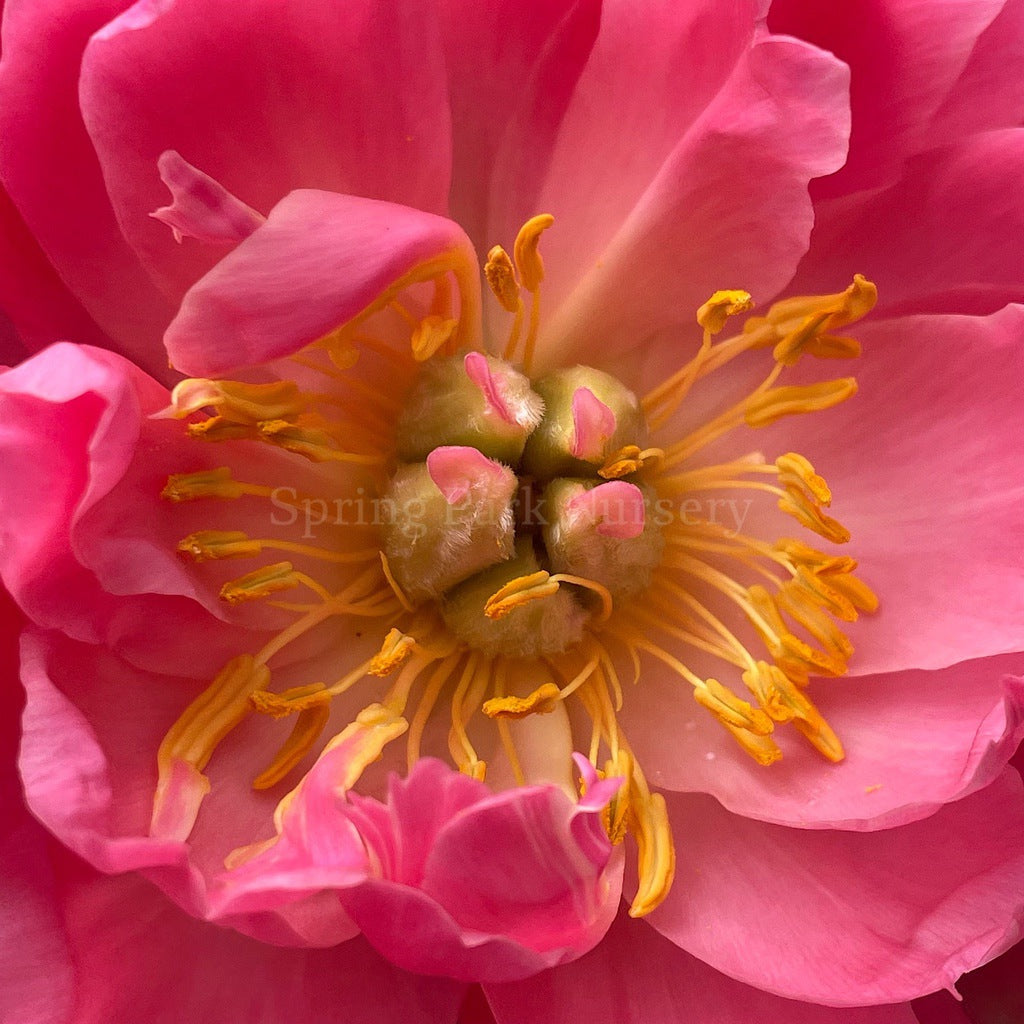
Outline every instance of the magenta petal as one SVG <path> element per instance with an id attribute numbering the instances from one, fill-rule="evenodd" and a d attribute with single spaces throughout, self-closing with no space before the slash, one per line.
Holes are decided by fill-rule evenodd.
<path id="1" fill-rule="evenodd" d="M 679 859 L 673 888 L 664 904 L 647 919 L 673 942 L 731 976 L 777 994 L 837 1006 L 903 1001 L 952 984 L 961 973 L 986 961 L 1011 945 L 1019 935 L 1024 885 L 1024 787 L 1018 774 L 1009 768 L 987 788 L 947 806 L 929 818 L 894 829 L 869 833 L 791 829 L 756 822 L 728 813 L 710 798 L 666 794 Z"/>
<path id="2" fill-rule="evenodd" d="M 173 364 L 194 376 L 218 376 L 238 367 L 266 362 L 292 353 L 354 318 L 404 275 L 415 274 L 430 261 L 440 260 L 457 275 L 462 301 L 461 343 L 471 342 L 478 331 L 479 287 L 475 253 L 463 231 L 451 221 L 426 213 L 373 200 L 304 189 L 290 194 L 271 210 L 267 222 L 213 268 L 187 294 L 165 340 Z"/>
<path id="3" fill-rule="evenodd" d="M 907 1004 L 848 1009 L 837 1009 L 784 999 L 733 980 L 668 942 L 644 921 L 631 920 L 623 913 L 616 919 L 605 939 L 595 950 L 579 960 L 513 984 L 487 984 L 484 991 L 498 1024 L 535 1024 L 539 1022 L 580 1020 L 592 1024 L 824 1024 L 917 1024 L 913 1013 Z"/>
<path id="4" fill-rule="evenodd" d="M 91 0 L 84 4 L 63 0 L 13 0 L 5 5 L 3 27 L 3 60 L 0 66 L 0 173 L 5 187 L 41 247 L 68 288 L 121 351 L 132 355 L 140 365 L 155 373 L 167 372 L 159 345 L 160 335 L 173 314 L 173 307 L 154 286 L 123 237 L 111 209 L 103 177 L 79 109 L 78 85 L 82 51 L 91 35 L 128 6 L 128 0 Z"/>
<path id="5" fill-rule="evenodd" d="M 155 171 L 158 155 L 173 148 L 251 207 L 265 213 L 292 189 L 308 188 L 366 196 L 442 213 L 449 188 L 450 141 L 443 57 L 433 2 L 307 0 L 298 7 L 287 4 L 242 4 L 227 0 L 178 0 L 156 4 L 143 0 L 89 42 L 82 65 L 81 106 L 115 212 L 126 238 L 158 280 L 177 297 L 212 265 L 211 255 L 195 245 L 177 246 L 168 233 L 146 215 L 164 203 L 166 193 Z"/>
<path id="6" fill-rule="evenodd" d="M 391 966 L 359 939 L 325 950 L 294 950 L 254 941 L 229 930 L 188 918 L 144 882 L 130 879 L 70 878 L 63 899 L 65 925 L 76 971 L 77 993 L 75 1024 L 107 1024 L 132 1021 L 150 1024 L 181 1024 L 193 1021 L 269 1024 L 454 1024 L 463 988 L 448 981 L 414 977 Z"/>
<path id="7" fill-rule="evenodd" d="M 1007 0 L 928 0 L 877 0 L 871 3 L 819 4 L 812 0 L 774 0 L 767 22 L 772 31 L 794 35 L 832 52 L 851 67 L 853 119 L 849 160 L 840 172 L 815 187 L 816 194 L 836 195 L 892 181 L 905 159 L 954 135 L 941 130 L 942 119 L 936 114 L 952 94 L 969 104 L 974 114 L 970 127 L 974 132 L 992 126 L 990 102 L 998 109 L 1002 90 L 993 91 L 983 82 L 961 80 L 980 40 L 996 21 Z M 994 59 L 1002 64 L 998 74 L 1008 94 L 1015 75 L 1005 67 L 1005 51 L 1012 51 L 1015 41 L 1004 37 L 990 56 L 981 55 L 982 68 Z"/>

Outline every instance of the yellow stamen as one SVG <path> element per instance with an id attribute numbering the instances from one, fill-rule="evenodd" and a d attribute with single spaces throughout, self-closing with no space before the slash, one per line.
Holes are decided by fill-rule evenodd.
<path id="1" fill-rule="evenodd" d="M 767 735 L 773 731 L 774 726 L 768 715 L 739 698 L 715 679 L 708 677 L 703 686 L 695 687 L 693 694 L 698 703 L 710 710 L 719 721 L 758 735 Z"/>
<path id="2" fill-rule="evenodd" d="M 408 658 L 417 646 L 415 638 L 405 634 L 396 628 L 391 628 L 384 640 L 380 650 L 371 661 L 369 670 L 370 674 L 380 677 L 388 675 Z"/>
<path id="3" fill-rule="evenodd" d="M 536 292 L 544 278 L 544 267 L 539 251 L 540 235 L 554 224 L 554 217 L 549 214 L 541 214 L 530 218 L 521 228 L 515 241 L 514 250 L 515 263 L 523 286 L 528 292 Z"/>
<path id="4" fill-rule="evenodd" d="M 631 788 L 630 783 L 634 770 L 634 762 L 631 753 L 624 748 L 619 748 L 616 757 L 606 761 L 603 771 L 597 772 L 601 778 L 623 778 L 623 784 L 603 811 L 602 818 L 609 841 L 615 846 L 623 841 L 628 830 L 630 805 L 629 797 Z"/>
<path id="5" fill-rule="evenodd" d="M 545 683 L 525 697 L 510 696 L 498 697 L 487 700 L 482 707 L 483 713 L 490 718 L 522 719 L 534 714 L 547 714 L 554 711 L 561 698 L 559 687 L 552 683 Z"/>
<path id="6" fill-rule="evenodd" d="M 654 910 L 665 899 L 674 878 L 676 863 L 674 844 L 665 801 L 661 794 L 651 794 L 642 773 L 634 761 L 630 779 L 629 814 L 638 849 L 638 864 L 639 888 L 629 910 L 629 916 L 636 918 L 644 916 Z"/>
<path id="7" fill-rule="evenodd" d="M 418 362 L 423 362 L 429 359 L 450 342 L 458 326 L 458 320 L 432 315 L 428 315 L 414 327 L 411 338 L 411 348 L 414 359 Z"/>
<path id="8" fill-rule="evenodd" d="M 531 574 L 515 578 L 504 585 L 484 603 L 484 614 L 491 619 L 500 619 L 516 608 L 533 600 L 550 596 L 557 592 L 559 586 L 546 571 L 542 570 Z"/>
<path id="9" fill-rule="evenodd" d="M 808 385 L 792 385 L 770 389 L 751 398 L 746 405 L 743 415 L 747 424 L 755 428 L 767 426 L 788 415 L 803 414 L 827 410 L 847 400 L 857 392 L 857 384 L 855 378 L 840 378 Z"/>
<path id="10" fill-rule="evenodd" d="M 232 477 L 232 470 L 227 467 L 219 467 L 215 469 L 190 473 L 170 475 L 165 486 L 161 492 L 161 498 L 177 503 L 205 498 L 214 498 L 234 500 L 247 493 L 262 491 L 235 481 Z"/>
<path id="11" fill-rule="evenodd" d="M 213 416 L 201 422 L 188 424 L 185 431 L 189 437 L 194 439 L 213 443 L 236 440 L 250 439 L 258 436 L 255 429 L 252 425 L 233 422 L 220 416 Z"/>
<path id="12" fill-rule="evenodd" d="M 413 612 L 416 608 L 410 601 L 394 577 L 388 560 L 384 551 L 382 549 L 379 553 L 380 561 L 382 570 L 387 582 L 399 602 L 406 611 Z"/>
<path id="13" fill-rule="evenodd" d="M 308 399 L 294 382 L 286 380 L 263 384 L 252 384 L 231 380 L 186 379 L 175 386 L 171 396 L 170 414 L 177 418 L 183 418 L 207 407 L 215 409 L 220 419 L 232 423 L 252 425 L 264 420 L 291 419 L 301 414 L 308 404 Z"/>
<path id="14" fill-rule="evenodd" d="M 323 731 L 330 717 L 330 706 L 326 703 L 320 703 L 304 710 L 299 713 L 289 736 L 268 767 L 253 780 L 253 789 L 262 790 L 270 788 L 279 782 L 307 755 Z"/>
<path id="15" fill-rule="evenodd" d="M 328 705 L 331 695 L 324 683 L 314 683 L 288 689 L 279 693 L 262 690 L 257 690 L 250 695 L 250 703 L 254 711 L 276 719 L 285 717 Z"/>
<path id="16" fill-rule="evenodd" d="M 815 472 L 811 463 L 800 454 L 789 452 L 776 459 L 775 464 L 779 472 L 779 481 L 785 488 L 806 488 L 818 503 L 827 507 L 831 504 L 832 495 L 825 480 Z"/>
<path id="17" fill-rule="evenodd" d="M 627 445 L 617 451 L 607 458 L 603 466 L 598 471 L 599 476 L 608 480 L 620 479 L 625 476 L 638 472 L 650 464 L 655 464 L 664 457 L 664 452 L 657 448 L 650 448 L 642 450 L 637 445 Z"/>
<path id="18" fill-rule="evenodd" d="M 849 542 L 851 534 L 840 522 L 824 513 L 818 506 L 807 499 L 802 492 L 791 490 L 779 497 L 778 508 L 795 519 L 808 529 L 834 543 L 841 544 Z"/>
<path id="19" fill-rule="evenodd" d="M 256 570 L 234 580 L 229 581 L 223 585 L 220 591 L 220 598 L 232 605 L 263 598 L 271 594 L 299 586 L 303 581 L 290 562 L 279 562 Z"/>
<path id="20" fill-rule="evenodd" d="M 696 318 L 699 325 L 712 335 L 719 333 L 724 327 L 729 317 L 748 311 L 755 305 L 750 294 L 741 290 L 721 290 L 716 292 L 697 311 Z"/>
<path id="21" fill-rule="evenodd" d="M 515 270 L 511 259 L 502 246 L 496 245 L 489 251 L 484 268 L 484 274 L 489 286 L 503 308 L 510 313 L 518 313 L 522 307 L 520 288 L 516 279 Z"/>
<path id="22" fill-rule="evenodd" d="M 197 562 L 227 558 L 252 557 L 260 553 L 261 543 L 250 540 L 244 532 L 207 530 L 191 534 L 178 543 L 177 550 L 180 554 L 189 556 Z"/>
<path id="23" fill-rule="evenodd" d="M 272 420 L 259 423 L 258 430 L 260 439 L 292 453 L 301 455 L 313 462 L 335 461 L 363 465 L 380 465 L 385 461 L 382 456 L 348 452 L 338 449 L 332 436 L 325 431 L 313 428 L 303 427 L 284 420 Z"/>

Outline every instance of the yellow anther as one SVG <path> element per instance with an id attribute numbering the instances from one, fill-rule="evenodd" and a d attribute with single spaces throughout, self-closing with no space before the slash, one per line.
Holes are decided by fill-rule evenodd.
<path id="1" fill-rule="evenodd" d="M 776 597 L 777 606 L 802 626 L 832 654 L 846 661 L 852 657 L 854 650 L 851 642 L 822 607 L 816 595 L 791 580 L 782 587 Z"/>
<path id="2" fill-rule="evenodd" d="M 510 696 L 488 699 L 482 706 L 483 713 L 490 718 L 522 719 L 534 714 L 546 714 L 554 711 L 560 699 L 560 688 L 552 683 L 545 683 L 525 697 Z"/>
<path id="3" fill-rule="evenodd" d="M 454 319 L 444 318 L 434 315 L 427 315 L 413 330 L 411 336 L 411 348 L 414 359 L 418 362 L 427 361 L 451 340 L 458 326 L 458 321 Z"/>
<path id="4" fill-rule="evenodd" d="M 540 235 L 554 223 L 554 217 L 548 214 L 540 214 L 529 219 L 521 228 L 514 243 L 514 253 L 515 263 L 523 286 L 527 291 L 536 292 L 544 278 L 544 267 L 539 251 Z"/>
<path id="5" fill-rule="evenodd" d="M 260 599 L 274 593 L 300 586 L 301 580 L 290 562 L 279 562 L 259 569 L 224 584 L 220 591 L 220 598 L 232 605 Z"/>
<path id="6" fill-rule="evenodd" d="M 253 426 L 230 421 L 221 416 L 213 416 L 203 421 L 189 424 L 185 427 L 188 437 L 198 440 L 213 442 L 247 439 L 257 436 Z"/>
<path id="7" fill-rule="evenodd" d="M 322 703 L 305 709 L 299 713 L 289 737 L 279 750 L 268 767 L 253 780 L 253 789 L 262 790 L 272 787 L 284 778 L 309 752 L 325 727 L 330 717 L 330 708 L 328 703 Z"/>
<path id="8" fill-rule="evenodd" d="M 760 765 L 766 767 L 775 763 L 783 757 L 782 752 L 772 737 L 754 734 L 745 729 L 736 727 L 724 721 L 722 724 L 744 751 Z"/>
<path id="9" fill-rule="evenodd" d="M 767 426 L 788 415 L 801 414 L 823 411 L 841 403 L 854 395 L 858 389 L 855 378 L 839 378 L 810 385 L 796 385 L 773 388 L 754 396 L 747 404 L 744 410 L 744 417 L 747 424 L 754 428 Z"/>
<path id="10" fill-rule="evenodd" d="M 845 660 L 833 654 L 817 650 L 791 633 L 787 632 L 780 637 L 780 641 L 783 657 L 776 658 L 780 665 L 784 665 L 787 675 L 791 675 L 787 660 L 795 661 L 798 665 L 802 665 L 809 673 L 831 677 L 840 677 L 846 673 L 847 667 Z"/>
<path id="11" fill-rule="evenodd" d="M 739 698 L 714 678 L 706 679 L 703 686 L 693 688 L 693 694 L 698 703 L 710 710 L 720 722 L 759 735 L 767 735 L 772 732 L 774 726 L 769 716 L 749 703 Z"/>
<path id="12" fill-rule="evenodd" d="M 226 466 L 214 469 L 192 473 L 170 475 L 160 497 L 176 503 L 204 498 L 237 499 L 246 492 L 232 477 L 232 470 Z"/>
<path id="13" fill-rule="evenodd" d="M 782 300 L 772 305 L 764 317 L 753 318 L 744 325 L 744 331 L 756 330 L 768 323 L 780 326 L 787 332 L 795 328 L 798 322 L 808 318 L 824 317 L 821 330 L 831 331 L 848 325 L 865 316 L 874 306 L 877 300 L 877 287 L 860 274 L 856 274 L 850 286 L 841 293 L 818 296 L 799 296 Z"/>
<path id="14" fill-rule="evenodd" d="M 285 380 L 263 384 L 253 384 L 228 380 L 188 379 L 177 384 L 171 395 L 172 416 L 183 418 L 204 408 L 213 408 L 223 420 L 234 423 L 253 425 L 263 420 L 295 418 L 307 407 L 308 400 L 293 381 Z"/>
<path id="15" fill-rule="evenodd" d="M 657 448 L 650 448 L 642 450 L 636 445 L 627 445 L 615 452 L 606 459 L 605 463 L 598 471 L 598 475 L 607 480 L 619 479 L 640 471 L 649 463 L 656 462 L 664 457 L 664 452 Z"/>
<path id="16" fill-rule="evenodd" d="M 788 489 L 797 489 L 806 488 L 818 503 L 827 507 L 831 504 L 832 495 L 826 481 L 814 471 L 814 467 L 804 456 L 791 452 L 783 455 L 776 459 L 775 464 L 779 472 L 779 483 Z"/>
<path id="17" fill-rule="evenodd" d="M 546 571 L 542 570 L 531 574 L 515 578 L 504 585 L 485 602 L 484 613 L 490 619 L 500 619 L 516 608 L 533 600 L 544 598 L 552 595 L 557 592 L 559 585 Z"/>
<path id="18" fill-rule="evenodd" d="M 749 311 L 754 305 L 751 295 L 747 291 L 737 290 L 721 290 L 715 292 L 697 311 L 696 318 L 699 325 L 711 335 L 719 333 L 724 327 L 729 317 Z"/>
<path id="19" fill-rule="evenodd" d="M 786 555 L 798 565 L 803 565 L 812 572 L 829 574 L 838 573 L 850 573 L 857 568 L 856 560 L 848 556 L 835 556 L 826 554 L 813 548 L 798 539 L 782 538 L 775 543 L 774 549 Z"/>
<path id="20" fill-rule="evenodd" d="M 343 370 L 347 370 L 353 367 L 359 360 L 360 352 L 353 343 L 351 336 L 351 328 L 347 325 L 342 325 L 323 336 L 313 343 L 313 347 L 323 348 L 327 353 L 329 358 L 336 368 Z"/>
<path id="21" fill-rule="evenodd" d="M 258 426 L 259 436 L 266 441 L 286 450 L 304 456 L 312 461 L 318 462 L 334 460 L 339 453 L 333 438 L 324 431 L 300 426 L 281 419 L 262 421 Z"/>
<path id="22" fill-rule="evenodd" d="M 827 576 L 828 584 L 832 591 L 843 595 L 857 610 L 868 613 L 876 612 L 879 605 L 879 599 L 867 584 L 848 573 L 832 574 L 822 571 L 821 574 Z"/>
<path id="23" fill-rule="evenodd" d="M 793 714 L 791 707 L 783 699 L 776 681 L 775 673 L 785 676 L 781 669 L 758 660 L 753 669 L 748 669 L 742 673 L 743 682 L 757 699 L 760 706 L 775 722 L 784 723 L 792 720 Z"/>
<path id="24" fill-rule="evenodd" d="M 249 539 L 245 533 L 237 531 L 223 531 L 207 530 L 190 534 L 177 544 L 177 550 L 180 554 L 190 557 L 197 562 L 219 559 L 239 557 L 251 557 L 260 553 L 262 549 L 261 542 Z"/>
<path id="25" fill-rule="evenodd" d="M 803 526 L 830 541 L 838 544 L 847 543 L 852 535 L 840 522 L 822 512 L 818 506 L 810 501 L 801 493 L 791 490 L 778 500 L 778 508 L 798 520 Z"/>
<path id="26" fill-rule="evenodd" d="M 501 305 L 508 312 L 517 313 L 522 307 L 520 288 L 516 279 L 515 270 L 511 259 L 502 246 L 496 245 L 489 251 L 484 268 L 485 279 Z"/>
<path id="27" fill-rule="evenodd" d="M 372 658 L 368 672 L 374 676 L 383 677 L 389 674 L 406 660 L 412 653 L 416 646 L 415 638 L 405 634 L 396 628 L 391 628 L 384 640 L 380 651 Z"/>
<path id="28" fill-rule="evenodd" d="M 318 682 L 288 689 L 279 693 L 262 690 L 258 690 L 252 693 L 249 699 L 253 710 L 276 719 L 282 718 L 314 708 L 329 705 L 330 695 L 325 684 Z"/>
<path id="29" fill-rule="evenodd" d="M 654 910 L 664 899 L 671 887 L 675 872 L 676 862 L 674 843 L 665 801 L 661 794 L 651 794 L 636 763 L 630 781 L 630 822 L 638 846 L 638 890 L 629 910 L 630 916 L 635 918 L 644 916 Z"/>
<path id="30" fill-rule="evenodd" d="M 802 586 L 815 598 L 817 603 L 823 606 L 835 617 L 848 622 L 855 622 L 858 617 L 857 608 L 844 594 L 833 586 L 836 577 L 822 574 L 812 573 L 801 567 L 791 586 Z"/>
<path id="31" fill-rule="evenodd" d="M 620 747 L 615 758 L 606 761 L 603 771 L 597 772 L 601 778 L 623 778 L 623 784 L 609 802 L 602 814 L 602 818 L 608 838 L 614 846 L 622 842 L 628 832 L 630 803 L 630 783 L 634 770 L 634 762 L 631 754 L 624 748 Z"/>

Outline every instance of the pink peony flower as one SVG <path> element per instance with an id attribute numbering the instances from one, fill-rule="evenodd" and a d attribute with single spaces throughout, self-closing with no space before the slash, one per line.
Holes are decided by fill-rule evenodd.
<path id="1" fill-rule="evenodd" d="M 3 801 L 0 1019 L 19 1021 L 455 1021 L 469 982 L 478 982 L 498 1024 L 553 1020 L 911 1024 L 910 1004 L 1012 946 L 1024 911 L 1024 809 L 1020 774 L 1009 762 L 1024 732 L 1020 505 L 1021 220 L 1023 5 L 1010 0 L 851 3 L 839 11 L 803 0 L 731 3 L 323 3 L 6 0 L 0 68 L 0 302 L 0 356 L 15 367 L 0 376 L 0 573 L 19 610 L 3 615 L 5 657 L 20 633 L 20 686 L 4 685 Z"/>

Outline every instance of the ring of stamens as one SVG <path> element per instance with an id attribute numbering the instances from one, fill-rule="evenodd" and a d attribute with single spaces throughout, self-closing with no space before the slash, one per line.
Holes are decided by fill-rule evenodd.
<path id="1" fill-rule="evenodd" d="M 261 650 L 233 660 L 172 727 L 160 749 L 153 832 L 186 837 L 209 784 L 202 772 L 219 742 L 248 713 L 295 720 L 293 730 L 253 786 L 275 787 L 311 756 L 328 726 L 333 699 L 359 685 L 372 687 L 366 707 L 339 735 L 361 738 L 352 778 L 402 734 L 410 767 L 420 757 L 426 725 L 447 698 L 450 756 L 461 771 L 483 780 L 488 767 L 477 751 L 489 725 L 517 784 L 529 779 L 515 731 L 524 721 L 577 702 L 591 730 L 580 743 L 600 777 L 624 780 L 604 816 L 613 843 L 632 833 L 638 843 L 640 885 L 630 913 L 641 916 L 659 904 L 673 881 L 674 854 L 664 798 L 651 791 L 616 718 L 625 700 L 645 700 L 642 682 L 624 694 L 619 674 L 624 660 L 640 682 L 646 662 L 674 675 L 753 760 L 768 766 L 782 757 L 776 726 L 791 726 L 831 762 L 843 759 L 842 744 L 805 692 L 812 676 L 842 676 L 854 651 L 840 625 L 878 607 L 874 593 L 854 575 L 856 561 L 795 540 L 751 536 L 715 521 L 714 513 L 654 523 L 654 510 L 718 491 L 769 495 L 783 514 L 833 545 L 850 541 L 847 529 L 828 514 L 832 492 L 804 455 L 787 451 L 770 463 L 757 451 L 716 464 L 700 464 L 698 454 L 725 434 L 831 408 L 856 393 L 853 377 L 800 386 L 776 383 L 800 357 L 854 359 L 860 345 L 832 333 L 865 315 L 874 303 L 874 287 L 858 275 L 842 294 L 784 300 L 721 341 L 718 336 L 753 304 L 744 291 L 717 292 L 697 313 L 703 335 L 694 356 L 637 402 L 626 389 L 589 367 L 539 381 L 529 377 L 539 332 L 543 271 L 538 242 L 553 220 L 545 215 L 527 221 L 509 254 L 498 245 L 488 254 L 483 276 L 512 322 L 499 356 L 458 349 L 476 310 L 455 305 L 466 271 L 437 263 L 432 298 L 422 309 L 395 286 L 375 306 L 374 315 L 408 331 L 409 348 L 402 354 L 376 333 L 373 316 L 338 328 L 292 357 L 296 379 L 270 384 L 201 380 L 180 383 L 165 415 L 186 418 L 190 437 L 229 449 L 238 440 L 266 445 L 290 459 L 339 468 L 340 496 L 236 480 L 228 466 L 171 475 L 162 494 L 169 501 L 271 502 L 298 515 L 313 502 L 349 501 L 353 481 L 375 502 L 404 491 L 459 519 L 460 542 L 442 524 L 430 542 L 456 551 L 455 568 L 436 573 L 423 549 L 397 543 L 378 519 L 343 546 L 221 529 L 197 530 L 182 538 L 178 552 L 197 563 L 286 555 L 223 583 L 220 597 L 230 605 L 263 602 L 291 619 Z M 338 671 L 338 679 L 273 690 L 274 665 L 283 650 L 335 618 L 359 620 L 379 635 L 378 652 Z M 692 389 L 737 358 L 771 348 L 771 368 L 749 396 L 681 435 L 673 426 Z M 388 383 L 397 375 L 411 395 L 423 379 L 436 389 L 407 417 Z M 526 521 L 533 487 L 557 510 L 557 527 Z M 431 408 L 452 409 L 462 402 L 481 422 L 428 422 Z M 593 495 L 609 487 L 630 513 L 614 522 Z M 720 663 L 714 677 L 693 670 L 686 649 Z M 555 640 L 507 639 L 544 629 L 553 621 Z M 418 451 L 416 430 L 434 431 L 428 450 Z M 518 633 L 490 632 L 534 615 Z M 307 600 L 280 600 L 291 589 Z"/>

